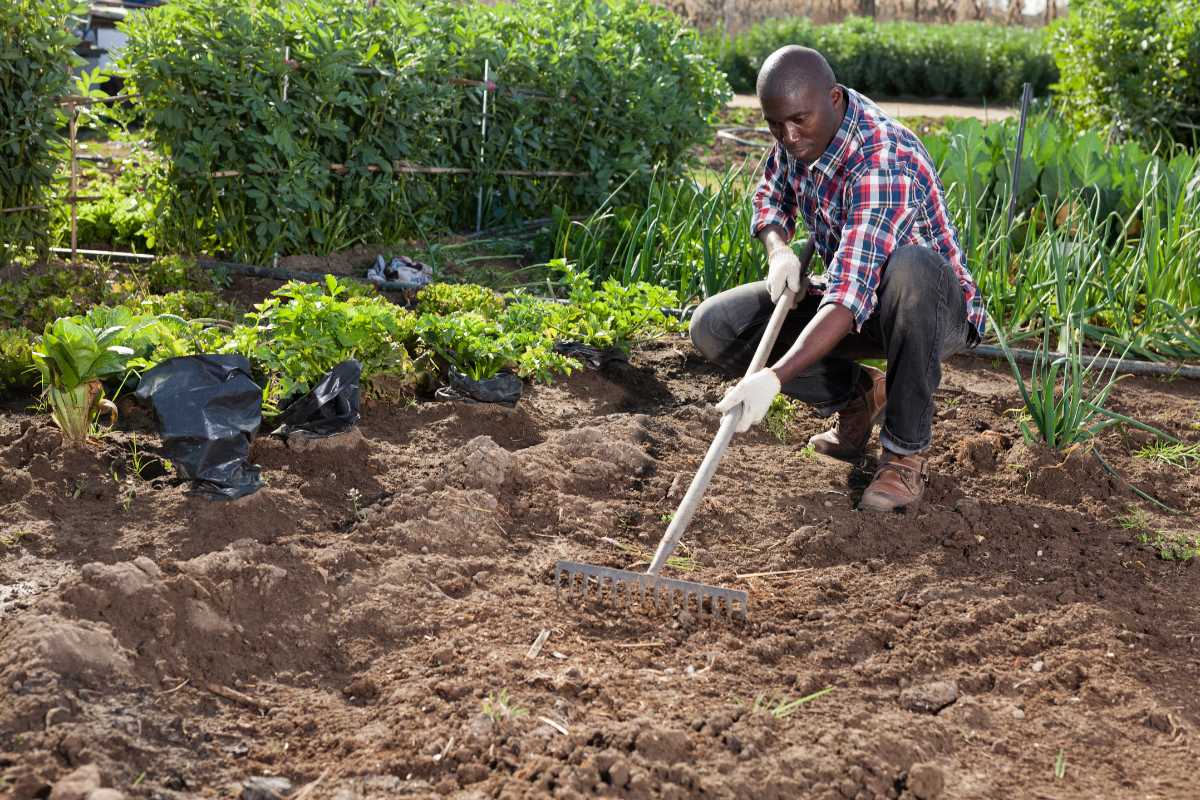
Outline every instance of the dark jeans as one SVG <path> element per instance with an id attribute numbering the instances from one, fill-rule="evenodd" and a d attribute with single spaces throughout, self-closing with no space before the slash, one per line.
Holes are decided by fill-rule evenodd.
<path id="1" fill-rule="evenodd" d="M 930 445 L 934 407 L 933 394 L 941 380 L 940 361 L 968 348 L 969 331 L 963 293 L 953 270 L 940 255 L 920 246 L 906 246 L 894 251 L 882 269 L 876 309 L 859 333 L 850 332 L 824 360 L 782 386 L 783 393 L 813 406 L 823 417 L 836 412 L 870 385 L 870 377 L 855 359 L 883 358 L 887 360 L 887 409 L 880 440 L 889 450 L 906 455 L 923 451 Z M 697 310 L 691 324 L 691 340 L 704 357 L 729 374 L 740 377 L 747 368 L 773 310 L 765 281 L 738 286 L 707 299 Z M 787 352 L 817 311 L 822 297 L 809 294 L 788 315 L 767 364 L 774 363 Z"/>

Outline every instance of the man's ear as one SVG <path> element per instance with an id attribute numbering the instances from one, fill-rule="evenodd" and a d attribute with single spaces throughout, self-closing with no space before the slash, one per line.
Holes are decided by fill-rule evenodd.
<path id="1" fill-rule="evenodd" d="M 830 91 L 831 102 L 835 108 L 842 101 L 844 94 L 841 85 L 836 83 Z"/>

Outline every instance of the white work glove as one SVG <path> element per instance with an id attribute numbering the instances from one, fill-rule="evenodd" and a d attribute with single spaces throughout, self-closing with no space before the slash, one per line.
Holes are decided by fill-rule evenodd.
<path id="1" fill-rule="evenodd" d="M 789 246 L 780 246 L 769 252 L 768 257 L 768 265 L 767 286 L 772 303 L 777 303 L 786 288 L 797 294 L 801 291 L 802 280 L 800 260 Z"/>
<path id="2" fill-rule="evenodd" d="M 766 414 L 775 396 L 780 392 L 781 384 L 777 374 L 771 368 L 766 368 L 744 379 L 727 391 L 724 397 L 714 408 L 722 414 L 742 404 L 742 412 L 735 430 L 740 433 L 746 432 L 751 426 L 761 421 Z"/>

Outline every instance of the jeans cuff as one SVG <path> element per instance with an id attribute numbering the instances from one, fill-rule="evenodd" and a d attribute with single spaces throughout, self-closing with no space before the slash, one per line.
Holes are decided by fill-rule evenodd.
<path id="1" fill-rule="evenodd" d="M 926 438 L 923 444 L 912 443 L 894 436 L 888 429 L 886 424 L 881 428 L 880 435 L 880 441 L 882 445 L 890 451 L 897 454 L 906 456 L 920 453 L 929 448 L 931 436 Z"/>

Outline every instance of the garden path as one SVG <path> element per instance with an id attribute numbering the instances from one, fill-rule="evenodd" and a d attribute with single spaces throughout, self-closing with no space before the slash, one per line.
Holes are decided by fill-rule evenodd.
<path id="1" fill-rule="evenodd" d="M 1018 116 L 1018 109 L 1013 107 L 976 105 L 933 101 L 874 100 L 884 111 L 896 117 L 954 117 L 959 118 L 972 117 L 988 122 Z M 736 94 L 729 105 L 735 108 L 759 108 L 757 96 L 749 94 Z"/>

